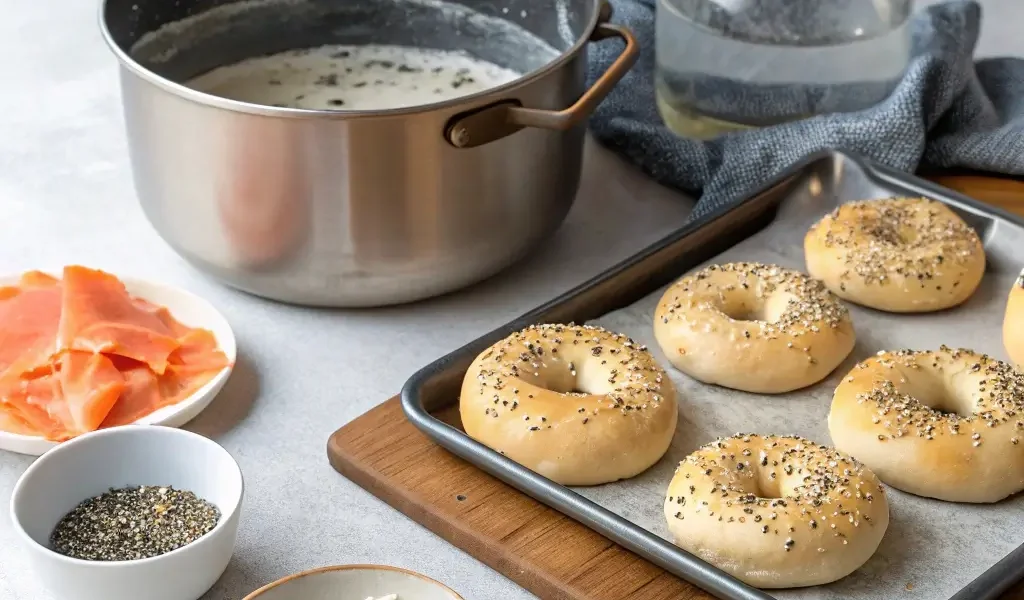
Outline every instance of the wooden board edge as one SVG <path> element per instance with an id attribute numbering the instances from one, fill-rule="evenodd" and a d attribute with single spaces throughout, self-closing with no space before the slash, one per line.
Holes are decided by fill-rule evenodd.
<path id="1" fill-rule="evenodd" d="M 360 416 L 331 434 L 327 446 L 329 462 L 335 470 L 379 499 L 447 542 L 460 549 L 531 593 L 547 600 L 574 600 L 571 596 L 567 596 L 557 583 L 544 577 L 521 577 L 525 573 L 532 571 L 518 561 L 506 559 L 494 544 L 484 544 L 474 543 L 473 535 L 458 524 L 448 522 L 395 493 L 383 481 L 380 472 L 355 466 L 361 461 L 349 456 L 348 448 L 340 441 L 348 431 L 349 426 L 377 411 L 384 411 L 392 404 L 400 403 L 400 396 L 395 396 Z M 545 506 L 541 505 L 545 511 L 551 511 L 560 519 L 569 519 L 565 516 Z M 440 450 L 449 454 L 454 461 L 466 462 L 438 446 Z M 491 475 L 481 472 L 482 476 L 493 479 Z M 502 486 L 508 487 L 503 482 L 497 482 Z M 468 550 L 467 546 L 473 546 L 473 551 Z"/>

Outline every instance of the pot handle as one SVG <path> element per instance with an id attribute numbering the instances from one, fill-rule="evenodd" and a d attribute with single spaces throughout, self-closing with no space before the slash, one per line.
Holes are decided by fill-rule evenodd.
<path id="1" fill-rule="evenodd" d="M 636 62 L 639 54 L 639 46 L 633 34 L 626 27 L 606 22 L 599 22 L 589 40 L 596 41 L 612 37 L 622 38 L 626 45 L 624 50 L 608 69 L 572 106 L 560 111 L 524 108 L 519 100 L 506 100 L 454 116 L 446 127 L 445 138 L 456 148 L 469 148 L 479 146 L 500 139 L 527 127 L 564 131 L 570 129 L 586 119 Z"/>

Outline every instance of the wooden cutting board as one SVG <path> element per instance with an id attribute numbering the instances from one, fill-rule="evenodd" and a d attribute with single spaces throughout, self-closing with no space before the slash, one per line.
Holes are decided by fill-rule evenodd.
<path id="1" fill-rule="evenodd" d="M 670 574 L 554 510 L 534 500 L 434 444 L 406 420 L 396 396 L 334 432 L 328 443 L 328 455 L 333 468 L 403 513 L 544 600 L 713 600 L 712 596 Z M 932 178 L 935 182 L 1024 216 L 1024 181 L 971 175 L 949 175 Z M 1024 600 L 1024 582 L 1010 590 L 1001 600 Z"/>

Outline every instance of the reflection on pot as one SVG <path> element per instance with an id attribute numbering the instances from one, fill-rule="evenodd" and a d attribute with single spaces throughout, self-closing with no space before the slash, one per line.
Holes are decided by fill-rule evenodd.
<path id="1" fill-rule="evenodd" d="M 272 268 L 297 253 L 306 240 L 303 232 L 308 231 L 310 180 L 303 167 L 307 164 L 301 130 L 286 126 L 284 122 L 272 119 L 243 120 L 227 144 L 226 166 L 222 186 L 217 198 L 221 226 L 235 259 L 247 268 L 262 269 Z"/>

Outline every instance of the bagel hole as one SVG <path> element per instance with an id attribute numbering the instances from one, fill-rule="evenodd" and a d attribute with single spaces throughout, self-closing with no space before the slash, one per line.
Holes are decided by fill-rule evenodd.
<path id="1" fill-rule="evenodd" d="M 739 299 L 735 299 L 730 302 L 723 302 L 720 310 L 729 318 L 736 321 L 746 322 L 767 320 L 766 307 L 766 303 L 760 302 L 753 302 Z"/>
<path id="2" fill-rule="evenodd" d="M 543 381 L 541 387 L 545 389 L 559 394 L 574 395 L 590 395 L 594 393 L 589 391 L 577 380 L 568 382 L 560 378 L 556 379 Z"/>
<path id="3" fill-rule="evenodd" d="M 602 393 L 592 388 L 593 382 L 588 382 L 587 378 L 567 373 L 544 373 L 540 379 L 536 382 L 537 386 L 556 393 L 561 394 L 585 396 Z"/>
<path id="4" fill-rule="evenodd" d="M 736 310 L 723 311 L 728 317 L 736 321 L 760 321 L 765 320 L 765 317 L 763 307 L 750 307 L 743 305 L 744 306 L 736 307 Z"/>
<path id="5" fill-rule="evenodd" d="M 762 473 L 755 481 L 756 490 L 752 492 L 760 498 L 771 499 L 783 498 L 782 488 L 778 477 L 772 479 L 767 471 Z"/>
<path id="6" fill-rule="evenodd" d="M 588 396 L 592 395 L 591 393 L 574 386 L 568 389 L 558 389 L 544 388 L 553 392 L 564 395 L 571 396 Z"/>
<path id="7" fill-rule="evenodd" d="M 911 394 L 917 401 L 935 411 L 947 415 L 956 415 L 962 417 L 970 417 L 973 413 L 972 407 L 957 395 L 946 389 L 941 389 L 937 393 L 919 394 Z"/>
<path id="8" fill-rule="evenodd" d="M 784 492 L 782 480 L 786 477 L 781 470 L 774 471 L 776 476 L 772 478 L 773 467 L 749 468 L 736 473 L 738 481 L 744 492 L 765 499 L 779 499 L 787 496 Z"/>
<path id="9" fill-rule="evenodd" d="M 874 239 L 885 244 L 898 247 L 913 243 L 918 238 L 918 234 L 914 227 L 908 224 L 903 224 L 899 225 L 883 222 L 878 222 L 870 224 L 874 226 L 867 228 L 868 235 Z"/>
<path id="10" fill-rule="evenodd" d="M 962 409 L 955 404 L 957 400 L 945 397 L 940 399 L 933 398 L 929 398 L 925 401 L 919 400 L 931 409 L 944 415 L 956 415 L 962 417 L 969 417 L 972 412 L 960 410 Z"/>
<path id="11" fill-rule="evenodd" d="M 973 402 L 969 393 L 961 393 L 949 385 L 945 379 L 938 375 L 908 378 L 896 386 L 899 391 L 909 395 L 921 404 L 937 412 L 947 415 L 956 415 L 962 417 L 970 417 L 974 411 Z"/>
<path id="12" fill-rule="evenodd" d="M 543 389 L 560 394 L 584 396 L 605 394 L 609 386 L 606 381 L 607 375 L 602 376 L 598 369 L 594 369 L 582 364 L 571 363 L 574 368 L 554 368 L 543 370 L 539 373 L 539 377 L 534 383 Z"/>
<path id="13" fill-rule="evenodd" d="M 794 295 L 784 292 L 777 292 L 764 297 L 757 297 L 750 293 L 748 297 L 732 298 L 728 301 L 722 302 L 720 309 L 726 316 L 735 321 L 742 322 L 777 322 L 789 306 L 789 302 L 796 299 Z"/>

